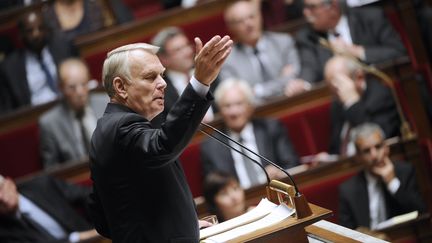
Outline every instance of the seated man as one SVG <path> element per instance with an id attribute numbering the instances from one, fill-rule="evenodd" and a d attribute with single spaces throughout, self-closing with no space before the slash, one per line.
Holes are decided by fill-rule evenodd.
<path id="1" fill-rule="evenodd" d="M 82 242 L 100 237 L 88 222 L 75 211 L 75 206 L 85 207 L 90 188 L 74 185 L 45 176 L 37 177 L 18 185 L 18 190 L 15 182 L 8 178 L 3 178 L 0 174 L 0 242 L 4 243 L 13 242 L 33 242 L 37 243 L 60 242 Z"/>
<path id="2" fill-rule="evenodd" d="M 18 29 L 23 42 L 24 47 L 16 50 L 7 57 L 2 64 L 0 72 L 4 72 L 5 80 L 1 80 L 0 87 L 0 94 L 2 101 L 0 104 L 0 113 L 12 110 L 22 106 L 35 105 L 46 103 L 57 99 L 59 94 L 57 78 L 57 65 L 63 60 L 74 55 L 75 51 L 71 44 L 63 38 L 51 34 L 40 12 L 27 12 L 18 20 Z"/>
<path id="3" fill-rule="evenodd" d="M 59 87 L 64 99 L 56 106 L 42 116 L 39 123 L 40 127 L 40 148 L 43 164 L 45 168 L 68 161 L 81 159 L 88 155 L 89 143 L 91 136 L 96 126 L 97 119 L 95 113 L 89 105 L 89 90 L 88 83 L 90 78 L 88 69 L 84 62 L 79 59 L 67 59 L 59 65 Z"/>
<path id="4" fill-rule="evenodd" d="M 289 34 L 263 31 L 262 26 L 262 17 L 260 12 L 253 2 L 242 0 L 232 4 L 224 11 L 224 19 L 228 29 L 236 42 L 232 52 L 223 66 L 220 74 L 221 80 L 232 78 L 237 78 L 245 80 L 251 85 L 258 102 L 263 102 L 276 96 L 283 96 L 285 87 L 291 91 L 287 95 L 292 95 L 301 92 L 310 87 L 310 85 L 302 81 L 294 81 L 300 70 L 300 62 L 293 38 Z"/>
<path id="5" fill-rule="evenodd" d="M 394 30 L 381 9 L 369 7 L 343 10 L 343 6 L 339 5 L 345 1 L 333 0 L 304 0 L 304 6 L 303 13 L 310 25 L 299 31 L 296 39 L 300 54 L 302 69 L 300 75 L 301 79 L 311 82 L 319 82 L 323 80 L 323 69 L 326 62 L 334 54 L 329 49 L 321 45 L 322 40 L 328 41 L 332 49 L 339 53 L 341 52 L 350 55 L 368 63 L 377 63 L 396 58 L 405 55 L 405 49 L 398 35 Z"/>
<path id="6" fill-rule="evenodd" d="M 346 227 L 354 229 L 361 226 L 369 228 L 373 230 L 381 222 L 398 215 L 415 211 L 423 212 L 425 208 L 417 189 L 416 182 L 415 171 L 411 164 L 404 162 L 394 162 L 389 157 L 389 146 L 385 143 L 383 130 L 378 125 L 370 123 L 365 123 L 355 128 L 354 133 L 354 139 L 357 150 L 357 157 L 364 165 L 364 170 L 341 185 L 339 189 L 339 223 Z"/>
<path id="7" fill-rule="evenodd" d="M 361 123 L 368 122 L 373 122 L 378 124 L 384 129 L 384 138 L 387 138 L 399 135 L 400 120 L 397 111 L 395 103 L 390 89 L 384 85 L 378 80 L 366 75 L 359 63 L 350 58 L 339 56 L 335 56 L 326 63 L 325 70 L 325 80 L 329 87 L 335 98 L 331 105 L 330 111 L 331 127 L 331 136 L 329 152 L 333 154 L 348 155 L 354 154 L 354 145 L 350 138 L 350 130 Z"/>
<path id="8" fill-rule="evenodd" d="M 254 103 L 252 90 L 246 81 L 232 79 L 222 81 L 215 92 L 215 101 L 220 111 L 224 124 L 223 131 L 227 132 L 233 138 L 252 150 L 262 155 L 285 169 L 298 165 L 298 158 L 288 138 L 287 131 L 280 122 L 269 119 L 252 119 L 252 115 L 254 111 Z M 266 178 L 264 173 L 260 167 L 242 155 L 227 148 L 213 139 L 208 139 L 201 145 L 201 154 L 203 165 L 204 175 L 216 170 L 228 173 L 236 177 L 243 188 L 248 188 L 266 182 Z M 285 174 L 266 162 L 261 160 L 256 156 L 247 152 L 248 155 L 260 162 L 265 166 L 267 172 L 272 179 L 283 177 Z M 214 135 L 228 143 L 227 139 L 217 134 Z M 241 150 L 236 144 L 230 143 L 235 147 Z"/>

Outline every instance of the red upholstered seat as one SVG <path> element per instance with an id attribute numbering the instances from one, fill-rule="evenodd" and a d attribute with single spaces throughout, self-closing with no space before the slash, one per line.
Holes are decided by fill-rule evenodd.
<path id="1" fill-rule="evenodd" d="M 185 150 L 180 157 L 180 160 L 184 169 L 187 180 L 191 190 L 194 197 L 202 196 L 202 187 L 201 187 L 203 179 L 202 176 L 202 168 L 200 156 L 200 143 L 195 143 L 188 146 Z"/>
<path id="2" fill-rule="evenodd" d="M 7 132 L 0 135 L 0 145 L 1 151 L 0 174 L 2 174 L 14 178 L 22 176 L 42 169 L 39 153 L 39 128 L 37 122 L 35 122 Z"/>
<path id="3" fill-rule="evenodd" d="M 357 172 L 349 172 L 351 173 L 343 174 L 338 176 L 332 177 L 322 181 L 320 179 L 319 183 L 299 187 L 300 192 L 305 195 L 309 203 L 313 203 L 325 208 L 329 209 L 333 211 L 333 216 L 327 220 L 337 223 L 338 216 L 338 212 L 339 198 L 338 189 L 339 185 L 353 176 Z"/>

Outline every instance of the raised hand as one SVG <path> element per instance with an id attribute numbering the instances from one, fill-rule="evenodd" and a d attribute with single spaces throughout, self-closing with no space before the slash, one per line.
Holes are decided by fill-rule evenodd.
<path id="1" fill-rule="evenodd" d="M 206 85 L 210 85 L 216 78 L 220 71 L 222 65 L 228 56 L 231 50 L 233 43 L 229 36 L 225 36 L 222 38 L 217 35 L 207 42 L 204 46 L 201 40 L 197 36 L 195 39 L 196 48 L 195 67 L 195 78 L 200 82 Z"/>

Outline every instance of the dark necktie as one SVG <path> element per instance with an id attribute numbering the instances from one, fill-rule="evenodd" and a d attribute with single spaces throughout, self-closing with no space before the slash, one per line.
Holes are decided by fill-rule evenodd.
<path id="1" fill-rule="evenodd" d="M 258 179 L 258 174 L 255 169 L 255 163 L 248 158 L 243 155 L 241 155 L 242 159 L 243 159 L 244 165 L 250 181 L 252 187 L 253 186 L 260 184 L 259 180 Z M 240 147 L 242 153 L 248 155 L 250 154 L 242 147 Z M 244 141 L 240 135 L 239 139 L 239 143 L 243 144 Z"/>
<path id="2" fill-rule="evenodd" d="M 54 93 L 58 93 L 57 85 L 47 66 L 43 60 L 42 57 L 39 61 L 41 68 L 45 75 L 47 84 L 48 84 L 50 88 Z"/>
<path id="3" fill-rule="evenodd" d="M 82 142 L 84 148 L 84 152 L 87 154 L 88 154 L 90 146 L 89 139 L 87 136 L 87 132 L 85 127 L 84 124 L 83 120 L 84 116 L 84 111 L 81 111 L 76 113 L 76 117 L 78 121 L 80 129 Z"/>
<path id="4" fill-rule="evenodd" d="M 272 78 L 265 66 L 263 61 L 261 57 L 260 58 L 259 50 L 256 48 L 254 48 L 253 52 L 260 66 L 261 71 L 261 75 L 264 82 L 272 79 Z"/>

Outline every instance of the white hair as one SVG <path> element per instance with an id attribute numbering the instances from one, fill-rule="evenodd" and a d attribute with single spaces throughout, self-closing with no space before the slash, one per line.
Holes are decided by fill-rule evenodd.
<path id="1" fill-rule="evenodd" d="M 159 47 L 145 43 L 133 43 L 135 44 L 130 44 L 119 47 L 109 52 L 108 53 L 103 65 L 102 76 L 102 81 L 106 91 L 110 98 L 113 96 L 115 92 L 112 83 L 115 77 L 120 77 L 124 78 L 131 79 L 130 69 L 129 64 L 129 53 L 134 50 L 143 50 L 152 54 L 156 54 L 159 49 Z"/>
<path id="2" fill-rule="evenodd" d="M 249 104 L 254 106 L 255 105 L 255 101 L 253 92 L 251 87 L 248 83 L 247 81 L 239 79 L 233 78 L 228 78 L 230 79 L 223 80 L 217 87 L 214 94 L 216 104 L 220 107 L 223 97 L 223 96 L 226 92 L 234 87 L 237 87 L 242 91 L 246 98 Z"/>

